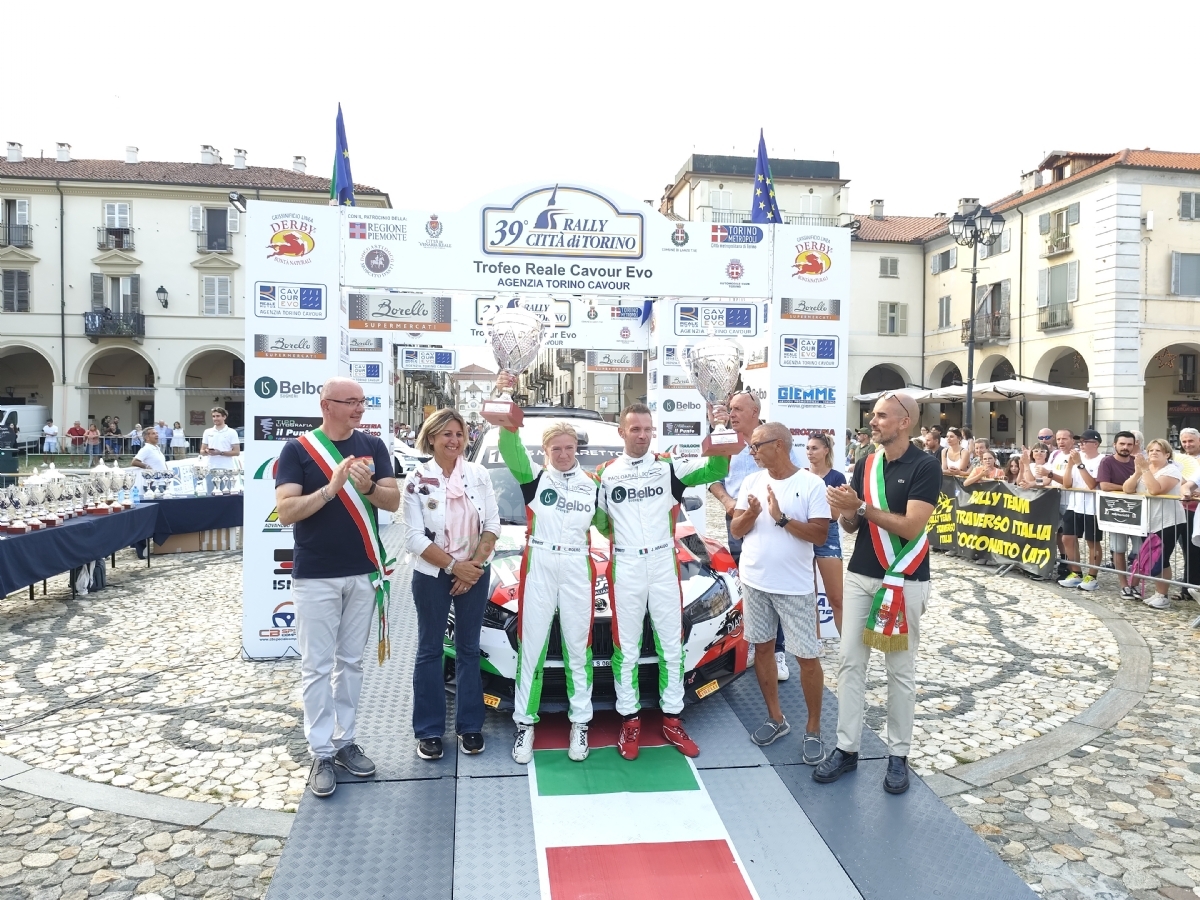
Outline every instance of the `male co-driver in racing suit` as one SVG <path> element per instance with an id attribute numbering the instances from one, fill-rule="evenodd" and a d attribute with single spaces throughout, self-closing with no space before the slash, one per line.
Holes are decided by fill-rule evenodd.
<path id="1" fill-rule="evenodd" d="M 654 429 L 649 408 L 636 402 L 621 412 L 619 432 L 624 441 L 624 454 L 599 467 L 601 508 L 608 514 L 613 535 L 610 570 L 614 647 L 612 660 L 618 711 L 624 718 L 617 749 L 627 761 L 638 757 L 640 731 L 638 669 L 644 616 L 649 609 L 658 651 L 660 696 L 664 737 L 686 755 L 695 758 L 700 751 L 685 731 L 679 716 L 683 709 L 682 596 L 674 544 L 674 525 L 685 487 L 710 483 L 728 475 L 728 458 L 721 456 L 692 460 L 673 460 L 667 455 L 648 452 Z"/>

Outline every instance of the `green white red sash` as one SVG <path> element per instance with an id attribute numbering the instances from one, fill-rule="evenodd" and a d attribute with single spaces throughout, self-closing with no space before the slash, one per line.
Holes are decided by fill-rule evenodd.
<path id="1" fill-rule="evenodd" d="M 390 598 L 390 580 L 395 560 L 389 557 L 380 538 L 375 520 L 368 508 L 368 502 L 348 478 L 337 496 L 347 509 L 363 540 L 366 553 L 376 571 L 368 575 L 375 592 L 375 601 L 378 617 L 378 659 L 380 666 L 390 655 L 390 637 L 387 615 Z M 334 469 L 343 462 L 343 457 L 330 439 L 321 430 L 317 429 L 299 437 L 298 441 L 307 451 L 328 479 L 332 480 Z"/>
<path id="2" fill-rule="evenodd" d="M 884 652 L 903 651 L 908 650 L 908 631 L 904 595 L 905 576 L 913 574 L 927 556 L 929 548 L 925 530 L 906 544 L 898 537 L 868 521 L 868 528 L 877 558 L 885 571 L 883 583 L 874 596 L 864 631 L 863 643 Z M 864 500 L 869 506 L 888 512 L 884 478 L 885 458 L 881 451 L 869 455 L 866 460 L 864 475 Z"/>

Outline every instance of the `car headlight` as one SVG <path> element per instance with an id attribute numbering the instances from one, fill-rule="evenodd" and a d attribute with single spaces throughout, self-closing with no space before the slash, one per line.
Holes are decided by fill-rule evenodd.
<path id="1" fill-rule="evenodd" d="M 701 596 L 687 605 L 683 611 L 684 618 L 694 625 L 720 616 L 732 606 L 732 599 L 723 579 L 718 578 Z"/>

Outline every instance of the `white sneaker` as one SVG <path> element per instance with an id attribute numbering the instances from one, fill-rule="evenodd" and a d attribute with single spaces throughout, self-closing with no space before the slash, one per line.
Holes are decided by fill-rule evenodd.
<path id="1" fill-rule="evenodd" d="M 1200 588 L 1192 587 L 1186 587 L 1184 590 L 1188 597 L 1193 601 L 1200 603 Z"/>
<path id="2" fill-rule="evenodd" d="M 514 761 L 519 764 L 525 765 L 532 761 L 534 741 L 534 726 L 518 724 L 512 754 Z"/>
<path id="3" fill-rule="evenodd" d="M 1076 587 L 1082 583 L 1083 579 L 1081 575 L 1077 573 L 1072 573 L 1067 578 L 1057 581 L 1060 586 L 1071 588 Z"/>
<path id="4" fill-rule="evenodd" d="M 586 759 L 589 753 L 588 738 L 588 725 L 584 723 L 572 723 L 570 731 L 568 755 L 572 761 L 582 761 Z"/>
<path id="5" fill-rule="evenodd" d="M 787 663 L 785 652 L 776 652 L 775 657 L 777 668 L 777 678 L 780 683 L 788 680 L 790 676 L 790 672 Z"/>
<path id="6" fill-rule="evenodd" d="M 1084 576 L 1080 584 L 1078 585 L 1079 589 L 1090 592 L 1099 589 L 1098 580 L 1093 576 L 1091 574 Z"/>
<path id="7" fill-rule="evenodd" d="M 748 643 L 749 648 L 748 652 L 746 666 L 748 668 L 752 668 L 754 664 L 756 652 L 756 645 L 752 643 Z"/>
<path id="8" fill-rule="evenodd" d="M 1167 595 L 1155 593 L 1145 598 L 1144 603 L 1151 608 L 1158 610 L 1170 609 L 1170 601 Z"/>

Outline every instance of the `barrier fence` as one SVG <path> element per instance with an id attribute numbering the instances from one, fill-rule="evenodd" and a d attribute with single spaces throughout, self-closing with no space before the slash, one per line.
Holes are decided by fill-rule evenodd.
<path id="1" fill-rule="evenodd" d="M 1087 539 L 1078 539 L 1078 567 L 1085 574 L 1109 573 L 1127 577 L 1146 537 L 1157 533 L 1165 541 L 1164 530 L 1175 530 L 1175 545 L 1161 563 L 1170 567 L 1171 578 L 1163 577 L 1162 571 L 1139 574 L 1140 592 L 1148 592 L 1147 582 L 1184 588 L 1200 586 L 1200 549 L 1191 544 L 1195 513 L 1183 513 L 1179 495 L 1126 494 L 1074 489 L 1025 489 L 1006 482 L 984 481 L 965 487 L 959 478 L 944 475 L 939 500 L 926 528 L 931 548 L 977 562 L 998 565 L 1004 571 L 1016 568 L 1036 578 L 1048 580 L 1060 578 L 1060 528 L 1063 512 L 1070 494 L 1094 494 L 1099 541 L 1091 542 L 1100 548 L 1093 558 Z M 1125 556 L 1125 568 L 1115 566 L 1114 551 Z M 1187 521 L 1165 529 L 1161 526 L 1185 515 Z"/>

